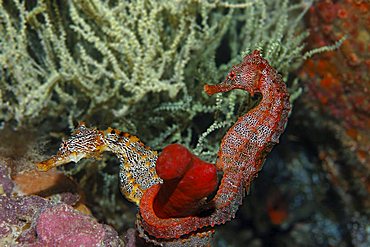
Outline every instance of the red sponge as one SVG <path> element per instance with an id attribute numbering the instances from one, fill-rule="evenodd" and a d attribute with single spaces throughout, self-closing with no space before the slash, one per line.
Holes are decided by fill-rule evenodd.
<path id="1" fill-rule="evenodd" d="M 164 149 L 158 158 L 156 164 L 156 169 L 157 173 L 164 181 L 154 201 L 153 209 L 159 218 L 169 218 L 184 217 L 196 214 L 199 212 L 203 199 L 210 195 L 217 188 L 217 171 L 214 165 L 203 161 L 194 155 L 186 148 L 179 144 L 171 144 L 164 148 Z"/>

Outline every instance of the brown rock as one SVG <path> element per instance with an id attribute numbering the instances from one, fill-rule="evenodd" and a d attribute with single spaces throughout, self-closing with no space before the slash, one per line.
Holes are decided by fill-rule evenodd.
<path id="1" fill-rule="evenodd" d="M 13 178 L 13 180 L 16 184 L 18 189 L 22 194 L 29 195 L 38 195 L 43 197 L 47 197 L 59 193 L 66 192 L 79 193 L 78 185 L 70 178 L 61 172 L 53 169 L 46 172 L 42 172 L 35 170 L 26 171 L 22 173 L 16 174 Z"/>

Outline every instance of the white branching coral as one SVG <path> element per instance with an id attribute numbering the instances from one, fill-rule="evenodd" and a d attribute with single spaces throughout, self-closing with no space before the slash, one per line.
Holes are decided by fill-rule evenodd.
<path id="1" fill-rule="evenodd" d="M 218 4 L 211 4 L 201 1 L 153 1 L 149 0 L 127 1 L 74 0 L 68 1 L 25 1 L 13 0 L 0 3 L 0 66 L 1 110 L 0 121 L 18 126 L 62 115 L 62 120 L 80 118 L 88 117 L 99 111 L 106 110 L 116 117 L 123 117 L 129 112 L 131 106 L 141 101 L 150 93 L 165 92 L 171 98 L 175 97 L 180 90 L 186 87 L 185 74 L 190 72 L 188 68 L 190 61 L 196 60 L 196 53 L 208 46 L 216 47 L 227 28 L 231 14 L 222 15 L 212 21 L 208 21 L 212 11 L 218 8 Z M 48 114 L 44 111 L 49 108 Z"/>

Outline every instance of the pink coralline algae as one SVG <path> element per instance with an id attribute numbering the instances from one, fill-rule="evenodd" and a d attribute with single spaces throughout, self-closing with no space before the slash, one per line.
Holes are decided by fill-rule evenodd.
<path id="1" fill-rule="evenodd" d="M 10 177 L 10 169 L 5 165 L 0 163 L 0 246 L 120 246 L 121 242 L 116 231 L 110 226 L 98 223 L 96 219 L 79 211 L 76 210 L 71 206 L 77 203 L 79 199 L 79 195 L 73 193 L 65 192 L 58 194 L 59 201 L 48 200 L 39 196 L 33 195 L 26 196 L 16 195 L 15 187 L 13 182 Z"/>
<path id="2" fill-rule="evenodd" d="M 93 217 L 84 214 L 72 208 L 73 207 L 63 203 L 54 204 L 50 201 L 37 196 L 25 196 L 10 198 L 6 196 L 0 196 L 0 208 L 2 209 L 0 213 L 0 245 L 22 245 L 33 246 L 119 246 L 120 241 L 117 234 L 112 227 L 98 223 Z"/>
<path id="3" fill-rule="evenodd" d="M 36 227 L 36 231 L 38 238 L 37 244 L 45 246 L 87 246 L 103 246 L 105 241 L 107 241 L 106 236 L 106 231 L 112 231 L 107 225 L 105 228 L 103 224 L 99 224 L 93 217 L 82 214 L 75 210 L 70 206 L 63 204 L 54 207 L 45 209 L 38 218 Z M 117 238 L 116 240 L 116 245 L 118 246 Z"/>

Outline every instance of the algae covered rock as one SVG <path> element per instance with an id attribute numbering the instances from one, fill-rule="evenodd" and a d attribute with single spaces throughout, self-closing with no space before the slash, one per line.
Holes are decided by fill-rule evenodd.
<path id="1" fill-rule="evenodd" d="M 3 162 L 0 166 L 0 185 L 3 191 L 0 196 L 0 246 L 45 246 L 52 245 L 75 246 L 119 246 L 121 242 L 116 231 L 110 226 L 104 224 L 100 224 L 93 216 L 85 214 L 75 209 L 71 206 L 76 204 L 79 198 L 78 194 L 73 194 L 69 192 L 61 193 L 57 201 L 56 198 L 47 199 L 34 195 L 22 195 L 18 194 L 15 186 L 10 176 L 10 170 Z"/>

